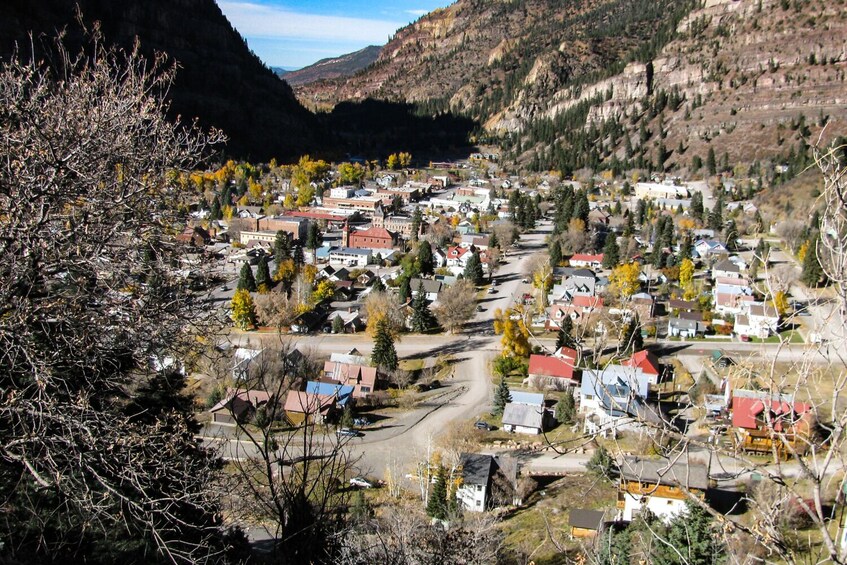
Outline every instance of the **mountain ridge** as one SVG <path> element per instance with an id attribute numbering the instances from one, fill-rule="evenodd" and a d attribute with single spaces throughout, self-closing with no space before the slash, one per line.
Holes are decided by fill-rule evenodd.
<path id="1" fill-rule="evenodd" d="M 371 65 L 379 57 L 382 47 L 371 45 L 357 51 L 336 57 L 322 59 L 311 65 L 294 71 L 289 71 L 280 76 L 292 86 L 302 85 L 321 80 L 345 78 L 355 74 Z"/>

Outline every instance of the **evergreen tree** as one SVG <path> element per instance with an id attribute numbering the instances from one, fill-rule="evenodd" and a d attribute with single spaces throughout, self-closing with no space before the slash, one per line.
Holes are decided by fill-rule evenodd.
<path id="1" fill-rule="evenodd" d="M 371 292 L 384 292 L 386 289 L 385 285 L 380 277 L 376 276 L 372 284 L 372 288 Z"/>
<path id="2" fill-rule="evenodd" d="M 332 323 L 332 327 L 331 329 L 333 334 L 339 334 L 344 332 L 344 324 L 343 320 L 340 315 L 336 315 L 333 319 Z"/>
<path id="3" fill-rule="evenodd" d="M 464 278 L 472 281 L 476 285 L 482 284 L 484 279 L 484 274 L 480 257 L 478 251 L 474 250 L 470 258 L 466 264 L 464 271 Z"/>
<path id="4" fill-rule="evenodd" d="M 500 248 L 500 244 L 497 238 L 496 231 L 492 230 L 492 231 L 489 237 L 489 247 L 492 248 Z"/>
<path id="5" fill-rule="evenodd" d="M 652 561 L 658 565 L 674 565 L 682 562 L 692 565 L 712 565 L 721 561 L 725 550 L 713 535 L 713 518 L 695 502 L 687 500 L 685 511 L 674 517 L 667 529 L 666 544 L 656 544 Z"/>
<path id="6" fill-rule="evenodd" d="M 556 269 L 562 261 L 562 252 L 560 243 L 554 238 L 549 245 L 549 257 L 551 268 Z"/>
<path id="7" fill-rule="evenodd" d="M 641 330 L 639 321 L 636 315 L 626 327 L 621 341 L 622 351 L 631 354 L 643 349 L 643 338 L 641 334 Z"/>
<path id="8" fill-rule="evenodd" d="M 428 304 L 422 281 L 420 281 L 417 291 L 417 296 L 414 297 L 411 304 L 412 311 L 411 322 L 411 329 L 415 332 L 422 333 L 427 331 L 433 327 L 433 317 Z"/>
<path id="9" fill-rule="evenodd" d="M 806 286 L 814 288 L 819 286 L 825 281 L 825 274 L 820 263 L 817 252 L 818 234 L 816 233 L 809 242 L 806 253 L 804 257 L 800 279 Z"/>
<path id="10" fill-rule="evenodd" d="M 399 362 L 394 344 L 394 340 L 389 330 L 388 323 L 383 317 L 377 323 L 374 338 L 374 344 L 371 359 L 373 365 L 387 371 L 393 371 L 397 369 Z"/>
<path id="11" fill-rule="evenodd" d="M 416 206 L 412 216 L 411 227 L 411 239 L 413 242 L 418 240 L 419 234 L 423 219 L 422 214 L 420 207 Z"/>
<path id="12" fill-rule="evenodd" d="M 399 279 L 398 292 L 398 296 L 401 303 L 404 304 L 410 300 L 411 296 L 410 280 L 408 276 L 401 275 Z"/>
<path id="13" fill-rule="evenodd" d="M 723 234 L 724 243 L 728 251 L 733 252 L 737 250 L 737 245 L 738 233 L 735 221 L 733 220 L 728 220 L 724 229 Z"/>
<path id="14" fill-rule="evenodd" d="M 691 195 L 690 208 L 691 216 L 697 218 L 701 218 L 703 215 L 704 206 L 703 201 L 703 197 L 702 192 L 696 191 Z"/>
<path id="15" fill-rule="evenodd" d="M 717 165 L 715 153 L 714 148 L 710 147 L 708 152 L 706 164 L 709 175 L 715 175 L 717 171 Z"/>
<path id="16" fill-rule="evenodd" d="M 302 248 L 299 244 L 294 246 L 293 251 L 292 257 L 296 265 L 304 265 L 304 256 Z"/>
<path id="17" fill-rule="evenodd" d="M 436 479 L 429 494 L 426 510 L 427 514 L 431 517 L 440 520 L 446 520 L 448 513 L 447 488 L 446 471 L 440 464 L 436 474 Z"/>
<path id="18" fill-rule="evenodd" d="M 420 272 L 421 275 L 432 275 L 434 271 L 433 255 L 430 243 L 426 241 L 420 241 L 418 251 L 418 260 Z"/>
<path id="19" fill-rule="evenodd" d="M 691 258 L 692 255 L 693 245 L 691 236 L 689 232 L 686 232 L 680 245 L 679 256 L 681 264 L 681 259 Z"/>
<path id="20" fill-rule="evenodd" d="M 605 447 L 599 446 L 595 451 L 586 466 L 588 472 L 597 476 L 609 479 L 615 466 L 615 462 Z"/>
<path id="21" fill-rule="evenodd" d="M 573 348 L 575 345 L 575 341 L 572 335 L 573 327 L 573 321 L 569 316 L 565 316 L 561 323 L 560 328 L 557 334 L 556 345 L 556 349 L 557 351 L 563 347 L 568 347 Z"/>
<path id="22" fill-rule="evenodd" d="M 620 532 L 613 527 L 604 531 L 600 540 L 597 556 L 597 565 L 629 565 L 631 562 L 630 555 L 632 548 L 632 535 L 630 527 Z"/>
<path id="23" fill-rule="evenodd" d="M 510 390 L 504 377 L 502 377 L 494 395 L 492 414 L 499 416 L 502 415 L 505 407 L 511 400 Z"/>
<path id="24" fill-rule="evenodd" d="M 576 409 L 574 396 L 571 388 L 568 388 L 556 406 L 555 415 L 557 421 L 561 424 L 573 424 L 576 416 Z"/>
<path id="25" fill-rule="evenodd" d="M 248 262 L 244 262 L 240 272 L 237 286 L 237 290 L 245 290 L 249 292 L 256 292 L 257 288 L 255 279 L 251 267 Z"/>
<path id="26" fill-rule="evenodd" d="M 272 283 L 271 275 L 270 275 L 267 255 L 262 255 L 257 266 L 257 271 L 255 279 L 255 283 L 258 290 L 265 292 L 271 289 Z"/>
<path id="27" fill-rule="evenodd" d="M 278 229 L 274 242 L 274 260 L 277 265 L 291 257 L 291 243 L 287 232 Z"/>
<path id="28" fill-rule="evenodd" d="M 209 218 L 213 221 L 221 220 L 223 216 L 222 215 L 221 203 L 219 198 L 216 194 L 212 202 Z"/>
<path id="29" fill-rule="evenodd" d="M 322 235 L 319 226 L 314 222 L 309 223 L 306 241 L 306 246 L 313 251 L 313 262 L 316 262 L 316 249 L 322 245 Z"/>
<path id="30" fill-rule="evenodd" d="M 609 233 L 606 238 L 606 241 L 603 250 L 603 259 L 602 266 L 606 269 L 612 269 L 618 265 L 620 258 L 620 252 L 616 237 L 614 233 Z"/>

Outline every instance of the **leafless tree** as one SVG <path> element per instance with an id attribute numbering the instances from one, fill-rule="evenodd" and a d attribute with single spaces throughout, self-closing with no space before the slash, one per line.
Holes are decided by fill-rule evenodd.
<path id="1" fill-rule="evenodd" d="M 230 404 L 232 417 L 238 430 L 239 442 L 230 442 L 229 453 L 237 474 L 236 486 L 230 496 L 233 513 L 245 522 L 263 524 L 276 541 L 271 554 L 276 562 L 287 563 L 328 562 L 333 554 L 333 535 L 342 525 L 341 509 L 347 505 L 348 491 L 342 487 L 355 462 L 346 447 L 347 441 L 323 425 L 324 411 L 316 396 L 298 394 L 304 380 L 316 379 L 320 371 L 314 361 L 281 339 L 277 346 L 265 348 L 247 375 L 229 395 L 255 399 L 258 404 L 252 419 L 239 418 L 235 410 L 236 404 Z M 289 391 L 294 395 L 297 413 L 304 419 L 297 421 L 285 409 Z"/>
<path id="2" fill-rule="evenodd" d="M 471 281 L 461 280 L 443 290 L 439 296 L 438 303 L 433 312 L 440 325 L 446 330 L 452 333 L 456 333 L 468 321 L 473 317 L 476 305 L 475 287 Z"/>
<path id="3" fill-rule="evenodd" d="M 364 307 L 364 312 L 367 319 L 368 326 L 368 330 L 372 332 L 375 327 L 375 322 L 379 319 L 384 318 L 387 322 L 392 335 L 397 336 L 405 329 L 405 316 L 396 295 L 386 292 L 371 292 L 365 300 Z"/>
<path id="4" fill-rule="evenodd" d="M 177 213 L 180 195 L 173 182 L 180 172 L 195 168 L 207 145 L 222 138 L 166 122 L 163 96 L 175 73 L 163 56 L 148 62 L 137 53 L 105 48 L 96 29 L 87 56 L 72 56 L 59 42 L 29 63 L 15 57 L 0 67 L 0 317 L 0 352 L 4 368 L 0 383 L 0 511 L 4 558 L 18 560 L 73 561 L 86 559 L 95 541 L 113 553 L 103 560 L 140 559 L 142 554 L 176 562 L 197 562 L 211 559 L 220 549 L 215 511 L 215 459 L 195 444 L 195 423 L 178 393 L 180 377 L 163 367 L 184 357 L 205 327 L 203 304 L 178 269 L 184 254 L 171 237 L 183 220 Z"/>
<path id="5" fill-rule="evenodd" d="M 256 312 L 261 324 L 278 328 L 288 327 L 295 322 L 299 314 L 296 301 L 289 298 L 285 292 L 270 292 L 265 294 L 260 294 L 255 297 L 255 304 Z"/>

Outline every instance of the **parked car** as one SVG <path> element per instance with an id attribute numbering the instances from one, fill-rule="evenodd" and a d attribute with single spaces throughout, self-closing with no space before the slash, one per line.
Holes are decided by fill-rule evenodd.
<path id="1" fill-rule="evenodd" d="M 487 423 L 483 421 L 478 421 L 473 425 L 478 429 L 488 431 L 492 431 L 492 427 Z"/>
<path id="2" fill-rule="evenodd" d="M 478 305 L 477 307 L 477 311 L 480 312 L 486 311 L 482 305 Z"/>
<path id="3" fill-rule="evenodd" d="M 350 479 L 349 484 L 353 486 L 361 488 L 372 488 L 376 485 L 363 477 L 358 476 Z"/>
<path id="4" fill-rule="evenodd" d="M 358 437 L 363 434 L 357 430 L 350 428 L 341 428 L 336 431 L 336 434 L 340 437 Z"/>
<path id="5" fill-rule="evenodd" d="M 529 283 L 529 279 L 528 278 L 524 278 L 520 280 L 522 281 L 520 282 L 525 283 Z"/>
<path id="6" fill-rule="evenodd" d="M 497 289 L 493 288 L 494 287 L 489 287 L 487 291 L 487 294 L 493 294 L 497 293 Z"/>
<path id="7" fill-rule="evenodd" d="M 361 416 L 360 417 L 356 417 L 353 421 L 355 426 L 361 427 L 369 425 L 371 423 L 369 418 L 365 416 Z"/>

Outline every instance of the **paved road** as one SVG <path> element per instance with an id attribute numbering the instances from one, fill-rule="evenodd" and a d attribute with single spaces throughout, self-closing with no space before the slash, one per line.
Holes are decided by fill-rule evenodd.
<path id="1" fill-rule="evenodd" d="M 347 443 L 354 455 L 359 456 L 361 471 L 381 477 L 389 461 L 398 457 L 407 462 L 412 455 L 425 453 L 428 443 L 448 428 L 450 422 L 475 418 L 490 407 L 492 389 L 488 364 L 499 349 L 499 337 L 492 335 L 494 310 L 509 308 L 515 297 L 528 291 L 528 285 L 521 282 L 526 264 L 531 256 L 544 248 L 546 236 L 550 233 L 551 225 L 547 223 L 532 232 L 523 234 L 517 248 L 509 252 L 508 262 L 495 273 L 497 293 L 484 296 L 480 303 L 483 307 L 467 325 L 463 333 L 456 335 L 408 335 L 395 345 L 399 356 L 406 358 L 432 358 L 447 354 L 452 355 L 455 362 L 453 375 L 436 394 L 422 405 L 390 420 L 384 427 L 375 426 L 362 437 L 350 439 Z M 365 334 L 351 335 L 283 336 L 235 332 L 230 337 L 231 343 L 245 347 L 260 347 L 281 339 L 296 345 L 305 352 L 310 350 L 321 357 L 336 352 L 344 352 L 354 347 L 366 356 L 372 349 L 372 340 Z M 247 457 L 254 451 L 248 443 L 227 437 L 222 442 L 224 457 Z M 218 435 L 210 431 L 208 435 Z"/>

